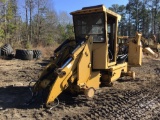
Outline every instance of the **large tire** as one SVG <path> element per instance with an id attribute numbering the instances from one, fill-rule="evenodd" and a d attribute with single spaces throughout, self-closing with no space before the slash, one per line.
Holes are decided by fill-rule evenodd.
<path id="1" fill-rule="evenodd" d="M 7 56 L 7 57 L 11 55 L 12 53 L 13 55 L 13 49 L 10 44 L 5 44 L 5 45 L 1 47 L 1 55 L 3 56 Z"/>
<path id="2" fill-rule="evenodd" d="M 39 50 L 33 50 L 33 58 L 38 59 L 40 59 L 42 56 L 42 52 Z"/>
<path id="3" fill-rule="evenodd" d="M 23 60 L 32 60 L 33 58 L 33 51 L 31 50 L 24 50 L 16 49 L 16 53 L 15 58 Z"/>

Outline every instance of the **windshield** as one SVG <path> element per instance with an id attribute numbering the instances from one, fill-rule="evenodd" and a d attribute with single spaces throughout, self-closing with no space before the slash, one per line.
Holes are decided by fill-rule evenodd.
<path id="1" fill-rule="evenodd" d="M 104 13 L 93 13 L 95 14 L 91 13 L 93 14 L 77 15 L 75 15 L 73 19 L 74 19 L 75 33 L 76 38 L 85 38 L 87 36 L 91 35 L 93 38 L 93 42 L 103 42 L 105 41 L 104 28 Z"/>

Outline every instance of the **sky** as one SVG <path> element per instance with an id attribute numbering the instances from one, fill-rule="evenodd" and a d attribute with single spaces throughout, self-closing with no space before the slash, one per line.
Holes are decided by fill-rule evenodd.
<path id="1" fill-rule="evenodd" d="M 51 5 L 52 3 L 54 8 L 57 12 L 66 11 L 68 13 L 73 12 L 71 11 L 75 11 L 81 9 L 83 8 L 81 7 L 85 7 L 97 5 L 104 4 L 107 8 L 112 6 L 113 4 L 126 5 L 128 2 L 128 0 L 52 0 L 52 1 Z"/>
<path id="2" fill-rule="evenodd" d="M 57 13 L 64 12 L 64 11 L 68 13 L 69 14 L 71 12 L 82 9 L 84 7 L 92 6 L 96 5 L 100 5 L 102 4 L 106 6 L 107 8 L 112 6 L 114 4 L 122 5 L 126 5 L 128 2 L 128 0 L 49 0 L 50 2 L 48 3 L 48 7 L 54 9 Z M 25 0 L 18 0 L 20 12 L 20 15 L 25 16 L 24 3 Z"/>

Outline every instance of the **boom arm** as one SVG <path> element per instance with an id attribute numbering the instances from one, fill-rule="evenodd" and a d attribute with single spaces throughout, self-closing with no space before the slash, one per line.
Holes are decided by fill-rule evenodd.
<path id="1" fill-rule="evenodd" d="M 77 64 L 80 58 L 82 52 L 85 46 L 85 44 L 84 44 L 78 48 L 75 52 L 71 54 L 72 57 L 66 62 L 62 68 L 58 68 L 58 69 L 57 69 L 58 75 L 55 81 L 51 87 L 50 90 L 50 92 L 47 99 L 46 104 L 48 104 L 54 101 L 57 96 L 64 90 L 68 87 L 69 79 L 71 77 L 75 70 L 77 66 Z M 59 72 L 58 71 L 58 70 L 59 69 Z"/>
<path id="2" fill-rule="evenodd" d="M 58 63 L 60 63 L 55 60 L 50 64 L 47 67 L 42 75 L 37 83 L 33 86 L 35 92 L 41 90 L 45 89 L 49 89 L 49 93 L 48 93 L 45 101 L 46 105 L 47 105 L 53 102 L 58 95 L 60 95 L 69 85 L 77 80 L 77 86 L 81 87 L 85 85 L 90 76 L 91 68 L 92 67 L 89 67 L 91 59 L 91 53 L 92 43 L 92 39 L 91 37 L 85 41 L 82 41 L 76 45 L 75 49 L 70 53 L 68 58 L 64 64 L 60 67 L 56 67 L 56 62 Z M 80 74 L 82 73 L 80 72 L 89 72 L 84 76 L 80 76 L 85 73 Z M 60 52 L 59 54 L 56 59 L 58 59 L 58 57 L 61 57 Z M 74 74 L 79 75 L 74 78 L 73 76 Z M 47 69 L 48 68 L 50 68 L 50 71 Z M 65 46 L 61 47 L 62 48 Z M 60 51 L 60 49 L 58 50 Z M 88 67 L 88 71 L 87 69 Z M 50 75 L 51 74 L 53 75 Z M 49 76 L 46 76 L 47 75 Z"/>

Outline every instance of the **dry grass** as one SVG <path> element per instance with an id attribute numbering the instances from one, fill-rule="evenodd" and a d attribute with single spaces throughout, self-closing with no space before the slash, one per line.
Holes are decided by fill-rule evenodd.
<path id="1" fill-rule="evenodd" d="M 38 47 L 33 47 L 33 45 L 30 45 L 30 48 L 26 48 L 30 50 L 41 50 L 42 52 L 43 57 L 48 57 L 53 56 L 53 53 L 55 49 L 59 46 L 59 44 L 55 42 L 54 45 L 50 46 L 52 45 L 48 46 L 43 47 L 45 46 L 39 43 L 37 46 Z M 15 53 L 16 51 L 16 49 L 26 49 L 25 47 L 22 43 L 17 42 L 16 44 L 11 45 L 14 51 Z M 0 42 L 0 46 L 4 45 L 4 44 Z"/>
<path id="2" fill-rule="evenodd" d="M 41 50 L 42 52 L 43 57 L 49 57 L 53 56 L 54 50 L 60 45 L 56 44 L 52 46 L 42 47 L 44 46 L 39 46 L 35 48 L 33 48 L 33 50 L 36 49 L 37 50 Z"/>

